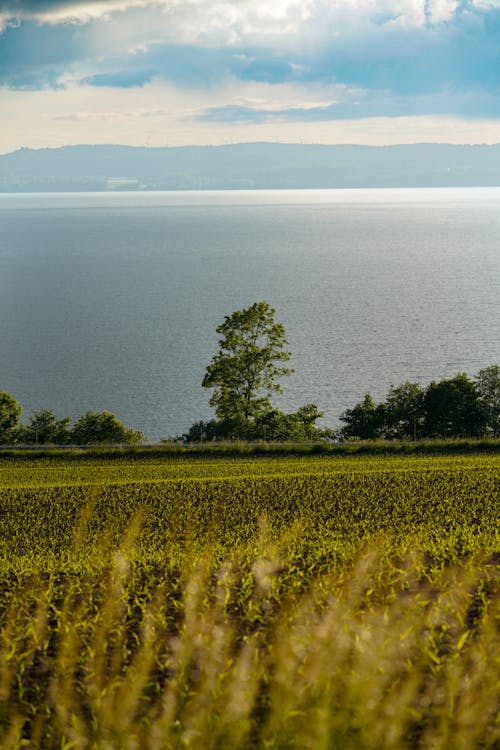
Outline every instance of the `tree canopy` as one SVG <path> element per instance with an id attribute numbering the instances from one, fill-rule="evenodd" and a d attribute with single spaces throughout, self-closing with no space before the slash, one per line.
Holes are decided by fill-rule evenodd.
<path id="1" fill-rule="evenodd" d="M 486 422 L 487 432 L 496 437 L 500 437 L 500 365 L 492 365 L 479 371 L 475 378 L 476 391 L 478 395 L 481 408 Z"/>
<path id="2" fill-rule="evenodd" d="M 87 445 L 103 443 L 111 444 L 134 445 L 144 442 L 144 436 L 142 432 L 127 427 L 113 414 L 107 411 L 99 412 L 89 411 L 78 419 L 71 428 L 71 418 L 66 417 L 59 419 L 50 409 L 42 409 L 34 412 L 26 424 L 20 424 L 19 419 L 22 409 L 16 399 L 8 393 L 0 392 L 0 444 L 11 443 L 19 445 Z"/>
<path id="3" fill-rule="evenodd" d="M 0 442 L 7 442 L 11 436 L 11 434 L 18 422 L 22 412 L 22 408 L 18 401 L 10 394 L 0 390 Z"/>
<path id="4" fill-rule="evenodd" d="M 105 443 L 132 444 L 137 444 L 144 441 L 144 436 L 142 432 L 128 428 L 113 414 L 107 411 L 100 413 L 89 411 L 77 420 L 71 432 L 72 439 L 75 444 L 82 445 Z"/>
<path id="5" fill-rule="evenodd" d="M 292 356 L 288 350 L 284 325 L 275 321 L 275 310 L 266 302 L 256 302 L 248 308 L 236 311 L 225 317 L 224 321 L 216 330 L 219 335 L 219 350 L 207 367 L 202 386 L 213 390 L 209 403 L 215 409 L 216 419 L 196 422 L 183 437 L 187 442 L 200 442 L 206 440 L 238 439 L 253 440 L 310 441 L 332 436 L 331 431 L 326 432 L 316 428 L 316 421 L 323 416 L 315 404 L 305 404 L 294 413 L 285 413 L 275 408 L 270 399 L 272 393 L 282 393 L 280 380 L 294 371 L 284 365 Z"/>
<path id="6" fill-rule="evenodd" d="M 22 425 L 17 431 L 19 443 L 47 445 L 49 444 L 60 445 L 68 444 L 71 438 L 71 433 L 69 427 L 71 420 L 67 417 L 59 420 L 52 411 L 48 409 L 41 409 L 33 413 L 26 425 Z"/>
<path id="7" fill-rule="evenodd" d="M 458 373 L 455 377 L 431 383 L 426 390 L 423 401 L 424 411 L 424 429 L 427 436 L 434 437 L 456 437 L 477 436 L 484 434 L 486 423 L 485 416 L 478 399 L 478 393 L 474 384 L 465 373 Z"/>
<path id="8" fill-rule="evenodd" d="M 218 419 L 229 420 L 246 426 L 260 415 L 271 410 L 272 406 L 269 398 L 272 392 L 283 392 L 279 380 L 283 377 L 290 374 L 294 371 L 281 365 L 290 359 L 291 354 L 286 348 L 285 326 L 275 321 L 275 310 L 266 302 L 256 302 L 248 308 L 236 311 L 225 317 L 224 321 L 216 330 L 221 336 L 219 343 L 219 351 L 208 366 L 202 383 L 203 387 L 215 389 L 209 402 L 214 408 Z"/>
<path id="9" fill-rule="evenodd" d="M 399 386 L 391 386 L 384 402 L 376 404 L 370 394 L 352 408 L 345 411 L 339 418 L 345 423 L 339 434 L 340 439 L 365 439 L 386 438 L 391 439 L 446 438 L 492 436 L 500 436 L 500 366 L 494 365 L 482 370 L 472 380 L 464 373 L 459 373 L 453 377 L 432 382 L 424 388 L 417 383 L 407 381 Z"/>

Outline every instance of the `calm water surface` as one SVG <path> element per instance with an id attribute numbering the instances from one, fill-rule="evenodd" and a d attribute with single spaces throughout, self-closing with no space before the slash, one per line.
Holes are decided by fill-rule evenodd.
<path id="1" fill-rule="evenodd" d="M 208 393 L 200 387 L 205 368 L 218 347 L 215 329 L 226 314 L 260 300 L 270 301 L 286 328 L 296 373 L 285 381 L 280 406 L 288 410 L 313 400 L 325 413 L 325 424 L 335 425 L 339 414 L 369 392 L 382 399 L 391 385 L 410 379 L 424 383 L 463 371 L 471 374 L 500 360 L 500 188 L 479 189 L 333 190 L 181 193 L 0 194 L 0 389 L 12 392 L 29 412 L 46 406 L 60 415 L 77 416 L 89 409 L 109 409 L 153 440 L 185 431 L 194 420 L 209 417 Z"/>

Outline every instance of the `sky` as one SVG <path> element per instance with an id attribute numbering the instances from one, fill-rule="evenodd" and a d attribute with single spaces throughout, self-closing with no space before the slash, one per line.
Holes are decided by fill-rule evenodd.
<path id="1" fill-rule="evenodd" d="M 304 143 L 356 143 L 374 145 L 417 142 L 500 143 L 500 0 L 91 0 L 0 0 L 0 154 L 24 147 L 37 148 L 89 143 L 114 143 L 145 146 L 170 146 L 265 141 Z"/>

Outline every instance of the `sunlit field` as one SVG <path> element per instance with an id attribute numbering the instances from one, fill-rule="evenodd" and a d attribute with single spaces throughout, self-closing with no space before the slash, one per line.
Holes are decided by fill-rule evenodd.
<path id="1" fill-rule="evenodd" d="M 423 748 L 500 748 L 500 456 L 484 456 L 155 459 L 18 460 L 11 458 L 0 460 L 0 747 L 67 749 L 272 748 L 325 749 Z"/>

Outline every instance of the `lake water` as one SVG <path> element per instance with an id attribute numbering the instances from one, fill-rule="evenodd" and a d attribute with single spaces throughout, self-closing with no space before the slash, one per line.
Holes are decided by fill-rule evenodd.
<path id="1" fill-rule="evenodd" d="M 424 383 L 463 371 L 472 375 L 482 368 L 500 361 L 500 188 L 466 189 L 342 190 L 71 194 L 0 194 L 0 389 L 13 393 L 28 413 L 44 407 L 74 418 L 89 409 L 114 411 L 127 424 L 143 430 L 151 441 L 183 432 L 195 420 L 209 417 L 208 392 L 200 387 L 205 368 L 217 348 L 216 327 L 227 314 L 261 300 L 270 301 L 286 328 L 296 374 L 283 381 L 284 394 L 276 403 L 289 410 L 312 400 L 325 412 L 324 424 L 337 425 L 339 414 L 369 392 L 382 399 L 391 385 L 409 379 Z"/>

